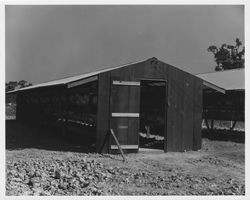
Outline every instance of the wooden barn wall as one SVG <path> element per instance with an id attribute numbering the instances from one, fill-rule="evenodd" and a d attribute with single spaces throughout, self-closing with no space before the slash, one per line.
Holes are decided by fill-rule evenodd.
<path id="1" fill-rule="evenodd" d="M 110 110 L 110 72 L 106 72 L 108 73 L 103 73 L 98 76 L 98 89 L 97 118 L 96 138 L 96 150 L 98 153 L 103 144 L 106 135 L 109 130 Z M 108 143 L 106 143 L 102 150 L 103 154 L 108 152 Z"/>
<path id="2" fill-rule="evenodd" d="M 23 100 L 23 95 L 21 94 L 17 94 L 16 99 L 16 119 L 17 121 L 21 121 L 22 120 L 22 116 L 23 110 L 22 112 L 23 107 L 22 102 L 23 102 L 22 98 Z"/>
<path id="3" fill-rule="evenodd" d="M 166 117 L 165 141 L 164 152 L 174 151 L 195 150 L 200 148 L 201 144 L 201 137 L 202 93 L 202 81 L 194 76 L 190 74 L 155 59 L 149 59 L 147 61 L 122 68 L 114 70 L 110 72 L 99 75 L 99 93 L 98 110 L 99 124 L 97 136 L 99 141 L 103 141 L 104 136 L 109 128 L 109 114 L 110 79 L 114 80 L 131 81 L 139 81 L 142 79 L 152 79 L 167 80 L 167 88 Z"/>
<path id="4" fill-rule="evenodd" d="M 165 135 L 165 139 L 164 152 L 174 151 L 195 150 L 201 148 L 201 131 L 202 109 L 202 81 L 194 76 L 190 74 L 155 59 L 148 59 L 150 60 L 111 71 L 99 74 L 98 79 L 97 119 L 96 136 L 96 151 L 99 151 L 101 146 L 110 127 L 110 92 L 111 80 L 134 81 L 139 81 L 143 79 L 152 79 L 167 80 L 166 104 Z M 33 112 L 27 103 L 24 103 L 25 98 L 31 95 L 41 95 L 42 90 L 36 90 L 36 94 L 32 91 L 20 93 L 17 98 L 17 120 L 22 119 L 31 118 L 33 117 L 28 115 Z M 64 96 L 62 88 L 59 90 L 55 89 L 44 89 L 44 91 L 48 91 L 50 95 L 54 94 Z M 61 111 L 61 115 L 65 114 L 63 111 L 66 105 L 62 104 L 60 109 Z M 104 147 L 103 152 L 108 152 L 108 142 Z M 39 109 L 36 111 L 39 116 Z M 134 107 L 135 105 L 130 105 Z"/>
<path id="5" fill-rule="evenodd" d="M 169 152 L 170 151 L 175 151 L 196 150 L 201 147 L 201 134 L 202 112 L 202 80 L 190 74 L 172 66 L 163 63 L 168 69 L 167 73 L 168 87 L 168 92 L 167 96 L 168 100 L 167 116 L 166 123 L 167 121 L 166 141 L 164 150 Z"/>
<path id="6" fill-rule="evenodd" d="M 195 93 L 194 98 L 194 129 L 193 146 L 193 150 L 196 150 L 201 149 L 201 141 L 202 137 L 201 130 L 202 118 L 203 102 L 203 84 L 201 79 L 195 79 L 195 83 L 194 92 Z"/>

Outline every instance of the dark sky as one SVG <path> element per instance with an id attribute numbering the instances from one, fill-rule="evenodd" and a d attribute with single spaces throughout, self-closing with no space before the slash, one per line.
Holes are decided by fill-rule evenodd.
<path id="1" fill-rule="evenodd" d="M 24 5 L 20 6 L 6 6 L 6 82 L 12 80 L 27 80 L 33 84 L 87 72 L 153 57 L 192 73 L 199 73 L 213 71 L 215 65 L 212 54 L 206 51 L 209 45 L 220 45 L 224 43 L 234 44 L 236 36 L 244 42 L 244 6 L 224 5 L 220 6 L 204 5 L 200 6 L 188 5 L 168 5 L 146 6 L 111 5 L 97 6 L 81 5 L 47 6 L 43 5 L 29 6 Z"/>

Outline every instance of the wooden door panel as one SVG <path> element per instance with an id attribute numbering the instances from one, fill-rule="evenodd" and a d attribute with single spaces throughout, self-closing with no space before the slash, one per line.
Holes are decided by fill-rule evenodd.
<path id="1" fill-rule="evenodd" d="M 111 88 L 111 100 L 110 98 L 111 106 L 111 115 L 110 126 L 114 131 L 115 135 L 116 135 L 119 142 L 123 149 L 126 149 L 126 152 L 134 152 L 138 150 L 138 142 L 139 126 L 140 92 L 140 82 L 124 81 L 113 81 Z M 117 151 L 116 143 L 112 137 L 110 142 L 111 146 L 111 153 L 113 150 Z"/>
<path id="2" fill-rule="evenodd" d="M 139 92 L 140 88 L 138 87 L 131 87 L 130 85 L 129 90 L 129 100 L 128 111 L 132 113 L 139 113 L 140 111 L 140 90 Z"/>
<path id="3" fill-rule="evenodd" d="M 116 86 L 112 86 L 111 95 L 111 107 L 112 113 L 120 113 L 124 112 L 124 113 L 128 112 L 129 104 L 129 86 L 118 86 L 114 85 Z"/>
<path id="4" fill-rule="evenodd" d="M 128 119 L 126 118 L 122 118 L 118 117 L 120 118 L 112 118 L 111 123 L 112 123 L 111 126 L 118 140 L 121 145 L 126 145 L 127 143 L 128 127 Z M 113 138 L 111 140 L 111 145 L 115 145 L 116 144 Z"/>

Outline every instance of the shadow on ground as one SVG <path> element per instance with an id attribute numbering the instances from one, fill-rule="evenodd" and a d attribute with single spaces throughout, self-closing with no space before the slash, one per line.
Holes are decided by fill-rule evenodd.
<path id="1" fill-rule="evenodd" d="M 237 131 L 223 130 L 211 130 L 203 129 L 202 132 L 202 137 L 210 140 L 223 141 L 229 141 L 239 143 L 245 143 L 245 132 L 241 131 Z"/>
<path id="2" fill-rule="evenodd" d="M 80 135 L 69 134 L 65 136 L 62 136 L 61 132 L 55 128 L 54 129 L 50 128 L 39 128 L 33 125 L 27 125 L 19 123 L 15 120 L 6 120 L 6 150 L 13 150 L 29 148 L 35 148 L 47 150 L 74 152 L 83 152 L 87 153 L 89 152 L 93 152 L 96 147 L 84 138 L 84 134 Z"/>
<path id="3" fill-rule="evenodd" d="M 6 150 L 13 150 L 29 148 L 36 148 L 41 149 L 58 151 L 77 152 L 83 152 L 87 153 L 90 152 L 94 152 L 95 148 L 93 142 L 86 140 L 89 137 L 84 137 L 84 131 L 81 135 L 77 134 L 71 133 L 63 137 L 60 130 L 49 128 L 44 128 L 42 129 L 35 126 L 27 125 L 19 123 L 15 120 L 6 120 Z M 220 130 L 210 130 L 202 129 L 202 137 L 210 140 L 225 141 L 230 141 L 240 143 L 245 143 L 245 132 L 236 131 Z M 140 147 L 146 148 L 159 149 L 163 149 L 163 142 L 147 140 L 140 138 Z"/>

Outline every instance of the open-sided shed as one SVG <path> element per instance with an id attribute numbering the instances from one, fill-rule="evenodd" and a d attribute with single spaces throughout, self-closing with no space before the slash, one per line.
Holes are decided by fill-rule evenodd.
<path id="1" fill-rule="evenodd" d="M 114 152 L 118 149 L 112 137 L 104 144 L 104 140 L 107 133 L 112 128 L 123 149 L 127 152 L 137 152 L 139 147 L 139 132 L 142 125 L 150 125 L 151 121 L 161 121 L 161 134 L 164 138 L 164 152 L 174 151 L 197 150 L 201 148 L 202 99 L 203 81 L 199 78 L 175 67 L 165 63 L 155 58 L 151 58 L 146 60 L 71 77 L 44 83 L 16 90 L 9 93 L 17 93 L 17 109 L 16 116 L 17 120 L 37 123 L 41 125 L 56 124 L 61 128 L 63 135 L 73 132 L 78 132 L 84 136 L 84 140 L 90 143 L 94 143 L 97 153 L 103 145 L 102 152 Z"/>
<path id="2" fill-rule="evenodd" d="M 244 68 L 240 68 L 242 69 L 237 69 L 206 73 L 196 75 L 200 78 L 203 79 L 205 87 L 203 93 L 203 117 L 206 122 L 208 128 L 213 128 L 213 120 L 222 120 L 229 121 L 233 122 L 231 128 L 232 129 L 234 128 L 237 121 L 245 121 L 245 95 Z M 211 84 L 216 85 L 216 91 L 211 85 Z M 211 125 L 209 126 L 207 119 L 211 121 Z"/>

